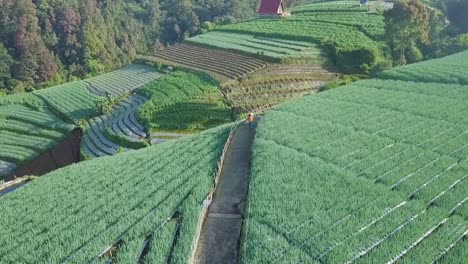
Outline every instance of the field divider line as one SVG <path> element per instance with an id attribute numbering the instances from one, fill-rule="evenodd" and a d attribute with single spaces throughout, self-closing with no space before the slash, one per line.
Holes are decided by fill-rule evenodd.
<path id="1" fill-rule="evenodd" d="M 361 228 L 343 240 L 337 243 L 336 243 L 331 247 L 330 247 L 320 254 L 317 258 L 317 260 L 320 260 L 329 253 L 337 247 L 343 244 L 350 239 L 363 232 L 369 228 L 373 225 L 387 216 L 391 213 L 407 203 L 407 201 L 404 201 L 389 210 L 384 210 L 384 213 L 370 222 L 370 223 Z"/>
<path id="2" fill-rule="evenodd" d="M 437 158 L 426 164 L 422 167 L 419 168 L 415 171 L 411 173 L 410 173 L 403 177 L 399 179 L 396 183 L 391 186 L 390 185 L 390 190 L 393 190 L 404 181 L 409 178 L 421 171 L 432 164 L 440 160 L 440 157 L 437 157 Z"/>
<path id="3" fill-rule="evenodd" d="M 454 206 L 450 211 L 450 215 L 453 215 L 459 207 L 461 207 L 464 203 L 468 201 L 468 196 L 466 197 L 461 201 Z"/>
<path id="4" fill-rule="evenodd" d="M 124 243 L 124 240 L 128 233 L 127 231 L 120 236 L 99 254 L 90 262 L 92 263 L 96 263 L 105 255 L 111 252 L 114 247 Z M 158 226 L 155 230 L 154 232 L 155 232 L 164 227 L 165 224 L 167 224 L 177 212 L 177 210 L 176 210 L 164 221 L 160 224 Z"/>
<path id="5" fill-rule="evenodd" d="M 353 258 L 344 263 L 349 264 L 354 262 L 360 258 L 370 253 L 373 249 L 377 247 L 381 244 L 388 238 L 396 234 L 397 233 L 406 226 L 417 218 L 422 214 L 426 212 L 426 210 L 423 210 L 423 211 L 413 216 L 407 220 L 395 229 L 390 233 L 385 235 L 374 243 L 371 246 L 356 254 L 355 254 Z"/>
<path id="6" fill-rule="evenodd" d="M 442 196 L 447 192 L 449 191 L 461 182 L 467 177 L 468 177 L 468 174 L 465 174 L 465 175 L 458 179 L 453 183 L 446 189 L 440 193 L 430 201 L 429 202 L 427 206 L 429 206 L 433 205 L 436 201 L 438 199 Z"/>
<path id="7" fill-rule="evenodd" d="M 405 164 L 410 162 L 424 155 L 426 153 L 422 152 L 417 155 L 407 160 L 402 163 L 401 163 L 397 166 L 380 175 L 376 178 L 375 177 L 374 181 L 376 184 L 381 179 L 392 172 L 395 169 L 400 167 Z"/>
<path id="8" fill-rule="evenodd" d="M 383 164 L 388 161 L 392 160 L 399 156 L 405 152 L 411 149 L 411 147 L 409 147 L 397 153 L 392 155 L 393 156 L 388 157 L 385 159 L 380 161 L 360 172 L 357 176 L 357 177 L 362 176 L 365 172 L 369 170 L 377 167 L 382 164 Z"/>
<path id="9" fill-rule="evenodd" d="M 446 248 L 434 259 L 431 262 L 431 264 L 439 263 L 437 262 L 441 259 L 453 248 L 461 241 L 466 237 L 468 236 L 468 228 L 462 235 Z"/>
<path id="10" fill-rule="evenodd" d="M 464 134 L 468 133 L 468 130 L 465 130 L 465 131 L 456 136 L 451 138 L 450 140 L 453 140 L 459 137 L 464 135 Z M 446 142 L 443 143 L 433 148 L 432 151 L 435 151 L 444 145 L 448 143 Z"/>
<path id="11" fill-rule="evenodd" d="M 434 176 L 423 184 L 423 185 L 420 186 L 415 190 L 408 195 L 409 199 L 410 199 L 418 192 L 423 188 L 425 187 L 438 178 L 444 173 L 450 170 L 458 164 L 459 163 L 455 162 L 447 168 L 441 172 Z"/>
<path id="12" fill-rule="evenodd" d="M 448 154 L 450 156 L 459 151 L 463 149 L 468 146 L 468 143 L 460 147 Z"/>
<path id="13" fill-rule="evenodd" d="M 203 207 L 200 214 L 198 219 L 197 226 L 193 242 L 191 248 L 191 253 L 187 262 L 191 264 L 195 263 L 197 250 L 199 245 L 202 228 L 207 218 L 208 214 L 208 210 L 211 203 L 219 181 L 223 167 L 226 154 L 228 149 L 231 144 L 234 133 L 241 123 L 242 122 L 238 121 L 231 126 L 229 134 L 221 154 L 219 161 L 218 161 L 216 170 L 214 174 L 214 182 L 212 187 L 209 193 L 203 203 Z"/>
<path id="14" fill-rule="evenodd" d="M 326 232 L 324 231 L 322 231 L 299 244 L 296 244 L 297 247 L 301 248 L 305 245 L 306 245 L 324 233 Z M 271 263 L 274 263 L 280 260 L 287 252 L 287 250 L 285 249 L 283 249 L 273 256 L 274 257 L 271 261 Z M 327 230 L 334 226 L 336 226 L 340 224 L 342 222 L 346 221 L 351 215 L 348 214 L 348 215 L 339 220 L 333 224 L 329 226 L 329 227 Z"/>
<path id="15" fill-rule="evenodd" d="M 410 251 L 420 243 L 443 225 L 449 220 L 449 218 L 445 218 L 441 221 L 435 226 L 430 229 L 420 237 L 408 247 L 401 252 L 396 256 L 386 263 L 389 264 L 393 264 L 395 263 L 402 258 Z"/>

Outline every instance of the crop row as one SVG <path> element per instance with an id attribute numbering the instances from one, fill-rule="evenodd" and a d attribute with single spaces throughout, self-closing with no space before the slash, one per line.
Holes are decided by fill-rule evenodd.
<path id="1" fill-rule="evenodd" d="M 84 81 L 91 92 L 100 96 L 110 95 L 116 97 L 120 97 L 162 76 L 154 68 L 142 65 L 135 64 L 126 66 L 110 73 L 91 78 Z"/>
<path id="2" fill-rule="evenodd" d="M 468 51 L 466 51 L 438 59 L 431 60 L 419 63 L 395 68 L 384 72 L 378 77 L 381 79 L 389 79 L 407 81 L 434 83 L 438 83 L 468 85 L 468 77 L 466 74 L 466 69 L 468 66 Z"/>
<path id="3" fill-rule="evenodd" d="M 223 91 L 232 106 L 243 109 L 243 111 L 256 109 L 274 105 L 285 101 L 290 98 L 301 96 L 315 92 L 327 81 L 331 80 L 336 77 L 333 73 L 319 66 L 301 65 L 270 65 L 263 69 L 242 78 L 239 82 L 223 85 Z"/>
<path id="4" fill-rule="evenodd" d="M 73 122 L 79 121 L 80 119 L 84 119 L 96 114 L 96 96 L 90 93 L 82 82 L 72 82 L 33 92 L 33 93 L 47 102 L 50 107 Z"/>
<path id="5" fill-rule="evenodd" d="M 226 52 L 189 45 L 181 44 L 166 49 L 152 56 L 157 59 L 162 59 L 164 63 L 165 61 L 185 67 L 206 72 L 208 74 L 214 73 L 214 75 L 230 79 L 235 79 L 256 70 L 266 66 L 265 62 L 245 56 L 235 54 Z"/>
<path id="6" fill-rule="evenodd" d="M 121 150 L 125 151 L 136 148 L 130 145 L 138 146 L 134 142 L 140 142 L 140 145 L 144 145 L 146 134 L 143 127 L 136 119 L 135 114 L 139 106 L 145 103 L 146 98 L 136 95 L 132 95 L 124 99 L 114 106 L 112 110 L 107 114 L 95 117 L 89 120 L 83 140 L 82 148 L 85 154 L 90 157 L 97 157 L 111 155 L 115 154 Z"/>
<path id="7" fill-rule="evenodd" d="M 311 21 L 306 18 L 300 18 L 295 17 L 282 20 L 272 20 L 258 19 L 219 27 L 218 30 L 225 32 L 229 32 L 247 34 L 252 34 L 256 36 L 302 41 L 307 41 L 313 43 L 319 44 L 328 37 L 333 36 L 337 48 L 350 50 L 355 49 L 361 46 L 375 46 L 376 44 L 353 26 L 349 26 L 337 24 Z"/>
<path id="8" fill-rule="evenodd" d="M 300 14 L 304 13 L 308 14 L 311 13 L 332 12 L 336 11 L 341 12 L 345 11 L 346 12 L 367 12 L 367 7 L 361 7 L 357 1 L 324 1 L 326 2 L 312 3 L 308 3 L 296 6 L 292 10 L 292 14 Z"/>
<path id="9" fill-rule="evenodd" d="M 38 156 L 63 139 L 75 126 L 66 123 L 59 119 L 52 113 L 46 109 L 36 110 L 20 104 L 7 104 L 0 107 L 0 159 L 1 161 L 0 178 L 8 175 L 17 167 Z"/>
<path id="10" fill-rule="evenodd" d="M 196 36 L 187 40 L 187 43 L 191 43 L 211 47 L 230 50 L 252 54 L 273 59 L 281 60 L 287 58 L 307 57 L 320 59 L 322 52 L 314 45 L 310 43 L 297 41 L 282 42 L 272 38 L 258 38 L 253 35 L 221 32 L 214 31 L 209 33 Z"/>
<path id="11" fill-rule="evenodd" d="M 13 94 L 6 96 L 1 96 L 0 99 L 0 106 L 4 106 L 23 105 L 35 110 L 39 110 L 43 108 L 46 108 L 46 103 L 32 93 L 23 93 L 19 94 Z"/>
<path id="12" fill-rule="evenodd" d="M 311 21 L 318 22 L 330 23 L 355 27 L 357 29 L 374 40 L 379 41 L 383 40 L 385 33 L 385 25 L 383 16 L 379 14 L 366 14 L 354 12 L 344 13 L 346 12 L 332 12 L 307 13 L 302 16 L 297 17 L 297 19 L 302 20 L 307 20 Z"/>
<path id="13" fill-rule="evenodd" d="M 425 263 L 435 260 L 459 262 L 465 257 L 455 255 L 465 243 L 463 238 L 468 228 L 468 206 L 466 196 L 468 188 L 468 134 L 466 102 L 468 91 L 459 85 L 370 80 L 355 83 L 344 88 L 318 94 L 275 109 L 266 115 L 258 126 L 254 150 L 246 228 L 246 238 L 243 245 L 242 260 L 249 263 L 267 259 L 270 263 L 294 262 L 349 263 L 353 262 L 370 263 L 390 262 Z"/>
<path id="14" fill-rule="evenodd" d="M 175 71 L 154 82 L 143 87 L 137 91 L 141 95 L 151 99 L 138 109 L 138 119 L 141 120 L 148 131 L 167 131 L 190 132 L 202 130 L 211 127 L 230 121 L 230 114 L 216 83 L 210 78 L 202 74 L 186 71 Z"/>
<path id="15" fill-rule="evenodd" d="M 28 263 L 32 262 L 51 263 L 85 263 L 95 260 L 102 252 L 116 241 L 122 239 L 123 243 L 116 253 L 121 256 L 137 255 L 147 235 L 154 232 L 158 236 L 159 228 L 174 211 L 178 210 L 183 219 L 181 229 L 171 258 L 173 263 L 184 263 L 189 255 L 202 201 L 208 193 L 212 184 L 214 167 L 218 160 L 229 131 L 229 125 L 172 143 L 164 144 L 156 148 L 149 148 L 102 159 L 92 160 L 58 170 L 32 182 L 23 188 L 0 198 L 3 227 L 0 231 L 0 239 L 3 246 L 0 250 L 0 263 Z M 153 252 L 172 244 L 172 239 L 168 240 L 166 235 L 152 244 L 148 258 L 163 256 L 166 252 Z"/>

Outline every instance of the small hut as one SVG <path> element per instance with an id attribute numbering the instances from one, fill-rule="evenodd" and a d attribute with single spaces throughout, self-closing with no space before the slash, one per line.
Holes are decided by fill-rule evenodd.
<path id="1" fill-rule="evenodd" d="M 283 0 L 262 0 L 262 1 L 259 8 L 257 12 L 259 17 L 278 17 L 287 15 L 284 10 Z"/>

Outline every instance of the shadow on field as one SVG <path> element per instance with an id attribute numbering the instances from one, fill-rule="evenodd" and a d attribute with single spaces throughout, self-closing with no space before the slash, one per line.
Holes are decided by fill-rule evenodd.
<path id="1" fill-rule="evenodd" d="M 182 131 L 198 131 L 208 129 L 226 123 L 231 122 L 231 109 L 220 102 L 213 103 L 191 102 L 180 102 L 178 103 L 172 104 L 156 112 L 151 120 L 151 127 L 160 130 L 169 131 L 173 130 Z"/>

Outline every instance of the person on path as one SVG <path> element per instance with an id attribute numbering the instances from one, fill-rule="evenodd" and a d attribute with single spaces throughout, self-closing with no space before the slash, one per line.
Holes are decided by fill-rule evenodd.
<path id="1" fill-rule="evenodd" d="M 251 111 L 251 114 L 250 112 L 247 118 L 247 122 L 248 122 L 251 129 L 253 129 L 254 125 L 254 115 Z"/>

